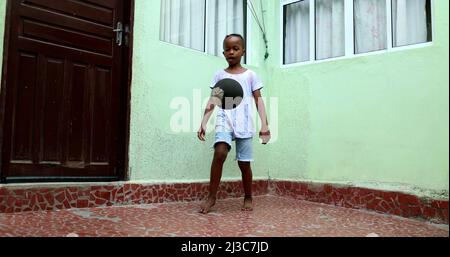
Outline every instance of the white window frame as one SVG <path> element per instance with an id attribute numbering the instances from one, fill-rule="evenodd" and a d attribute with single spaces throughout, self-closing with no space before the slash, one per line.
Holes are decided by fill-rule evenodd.
<path id="1" fill-rule="evenodd" d="M 251 47 L 252 45 L 252 39 L 251 35 L 252 31 L 252 19 L 249 19 L 249 15 L 251 15 L 251 11 L 249 5 L 245 2 L 246 11 L 245 20 L 245 35 L 241 35 L 244 37 L 246 46 L 245 53 L 245 62 L 242 63 L 245 65 L 251 65 L 252 63 L 251 56 L 253 47 Z M 207 9 L 208 11 L 209 4 L 208 6 L 209 1 L 205 1 L 205 34 L 205 48 L 203 49 L 203 53 L 209 56 L 215 56 L 213 57 L 223 58 L 223 56 L 218 56 L 206 53 L 206 49 L 208 49 L 208 41 L 206 40 L 208 37 L 208 31 L 206 28 L 209 20 L 208 13 Z"/>
<path id="2" fill-rule="evenodd" d="M 189 47 L 185 47 L 180 45 L 164 41 L 160 39 L 159 40 L 160 43 L 167 44 L 171 46 L 178 47 L 180 48 L 189 50 L 209 56 L 221 58 L 223 58 L 223 56 L 218 56 L 207 53 L 208 42 L 207 41 L 208 31 L 206 28 L 209 21 L 208 13 L 207 11 L 209 6 L 208 5 L 208 1 L 205 1 L 205 23 L 204 27 L 205 31 L 204 32 L 205 36 L 204 41 L 204 47 L 203 51 L 195 49 Z M 245 27 L 246 35 L 241 35 L 245 38 L 247 47 L 246 52 L 246 62 L 243 64 L 247 65 L 251 64 L 250 61 L 250 57 L 252 52 L 251 49 L 252 49 L 251 44 L 252 42 L 251 37 L 252 29 L 251 20 L 249 14 L 251 14 L 251 11 L 248 4 L 246 4 L 246 22 Z M 161 5 L 161 1 L 159 1 L 160 3 Z M 160 14 L 161 16 L 161 11 Z"/>
<path id="3" fill-rule="evenodd" d="M 248 3 L 246 5 L 246 35 L 243 35 L 245 39 L 246 43 L 246 49 L 245 62 L 241 63 L 244 65 L 251 65 L 253 64 L 253 60 L 251 57 L 253 52 L 252 51 L 253 47 L 252 46 L 253 42 L 252 37 L 252 31 L 253 33 L 252 26 L 252 21 L 251 10 Z M 261 8 L 263 8 L 262 5 Z"/>
<path id="4" fill-rule="evenodd" d="M 287 68 L 306 65 L 333 61 L 380 54 L 420 48 L 432 46 L 434 44 L 435 34 L 435 0 L 430 0 L 431 8 L 431 17 L 432 23 L 431 27 L 432 38 L 430 42 L 421 43 L 397 47 L 393 47 L 392 30 L 392 0 L 385 0 L 387 8 L 386 9 L 387 13 L 386 17 L 387 21 L 387 49 L 372 51 L 372 52 L 356 54 L 355 51 L 354 28 L 354 0 L 344 0 L 345 10 L 345 56 L 336 57 L 320 60 L 316 60 L 316 54 L 315 35 L 316 31 L 315 20 L 315 0 L 310 0 L 310 60 L 308 61 L 294 63 L 288 64 L 284 64 L 284 49 L 285 45 L 284 36 L 284 6 L 301 1 L 302 0 L 280 0 L 280 44 L 281 44 L 280 51 L 280 68 Z"/>

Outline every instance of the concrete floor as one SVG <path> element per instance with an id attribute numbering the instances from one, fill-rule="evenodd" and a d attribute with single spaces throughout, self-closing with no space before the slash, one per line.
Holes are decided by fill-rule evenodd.
<path id="1" fill-rule="evenodd" d="M 210 237 L 363 237 L 449 237 L 449 225 L 439 225 L 361 210 L 350 209 L 274 196 L 261 196 L 254 199 L 255 208 L 253 212 L 241 212 L 242 199 L 235 199 L 219 200 L 211 213 L 204 215 L 198 213 L 200 202 L 174 203 L 83 209 L 75 209 L 45 212 L 30 212 L 10 214 L 0 214 L 0 237 L 71 237 Z"/>

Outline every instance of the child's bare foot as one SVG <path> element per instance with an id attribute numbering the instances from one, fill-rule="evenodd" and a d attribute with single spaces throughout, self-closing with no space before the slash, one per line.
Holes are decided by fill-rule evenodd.
<path id="1" fill-rule="evenodd" d="M 244 204 L 242 208 L 242 211 L 253 211 L 253 205 L 252 198 L 250 197 L 245 197 L 244 202 Z"/>
<path id="2" fill-rule="evenodd" d="M 216 198 L 212 197 L 210 197 L 202 204 L 201 208 L 200 213 L 205 214 L 209 213 L 209 212 L 213 206 L 214 206 L 216 202 Z"/>

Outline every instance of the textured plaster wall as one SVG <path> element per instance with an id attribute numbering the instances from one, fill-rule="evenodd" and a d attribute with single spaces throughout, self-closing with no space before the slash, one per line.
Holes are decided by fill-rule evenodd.
<path id="1" fill-rule="evenodd" d="M 199 127 L 204 106 L 203 102 L 194 106 L 194 98 L 206 99 L 210 95 L 209 84 L 216 70 L 226 68 L 226 63 L 224 59 L 159 41 L 160 1 L 136 0 L 134 37 L 135 36 L 133 68 L 131 134 L 130 147 L 131 180 L 185 181 L 208 180 L 213 151 L 212 148 L 214 133 L 207 133 L 207 143 L 201 143 L 196 137 L 196 132 Z M 191 125 L 190 132 L 178 133 L 173 132 L 170 127 L 170 120 L 178 111 L 169 107 L 175 97 L 185 97 L 190 105 Z M 268 89 L 269 85 L 262 63 L 260 50 L 261 38 L 255 29 L 250 44 L 252 44 L 251 63 L 255 65 L 249 67 L 261 75 Z M 267 157 L 269 148 L 259 145 L 255 138 L 256 157 L 257 163 L 253 166 L 255 178 L 263 178 L 267 179 L 269 162 Z M 232 150 L 225 165 L 223 179 L 240 179 L 240 172 L 234 159 L 235 154 Z M 210 122 L 215 120 L 215 115 Z"/>
<path id="2" fill-rule="evenodd" d="M 274 69 L 271 75 L 273 94 L 280 97 L 280 136 L 277 144 L 272 145 L 271 157 L 278 163 L 270 168 L 270 177 L 278 179 L 307 180 L 356 184 L 379 188 L 396 188 L 402 190 L 425 191 L 429 190 L 448 195 L 449 180 L 448 141 L 449 88 L 448 73 L 449 64 L 448 1 L 436 0 L 434 27 L 435 36 L 433 45 L 428 47 L 327 62 L 282 69 L 278 68 L 279 51 L 274 52 Z M 279 7 L 276 2 L 272 2 L 270 17 L 275 21 L 279 21 Z M 279 39 L 280 28 L 278 22 L 273 22 L 271 38 Z M 276 50 L 280 46 L 280 40 L 272 40 Z"/>

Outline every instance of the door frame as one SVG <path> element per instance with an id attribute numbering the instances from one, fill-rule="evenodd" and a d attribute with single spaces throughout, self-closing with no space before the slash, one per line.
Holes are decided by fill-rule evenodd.
<path id="1" fill-rule="evenodd" d="M 122 79 L 121 84 L 125 85 L 123 95 L 125 102 L 123 111 L 125 115 L 122 114 L 119 131 L 120 135 L 119 137 L 122 142 L 123 149 L 119 149 L 121 158 L 118 162 L 118 169 L 119 173 L 118 180 L 123 181 L 130 181 L 129 158 L 130 127 L 131 111 L 131 97 L 132 75 L 132 65 L 134 34 L 134 24 L 135 0 L 122 0 L 125 2 L 124 9 L 125 14 L 124 19 L 124 23 L 128 23 L 130 27 L 128 51 L 124 52 L 124 62 L 129 65 L 122 65 Z M 7 183 L 13 183 L 16 181 L 7 181 L 3 174 L 3 152 L 4 120 L 6 105 L 6 84 L 8 77 L 8 66 L 10 50 L 12 6 L 11 2 L 16 0 L 7 0 L 6 7 L 3 53 L 2 68 L 0 88 L 0 184 Z M 20 182 L 85 182 L 98 181 L 97 179 L 81 178 L 66 178 L 62 177 L 61 179 L 47 179 L 43 178 L 20 180 Z"/>

